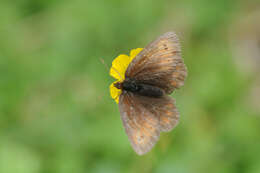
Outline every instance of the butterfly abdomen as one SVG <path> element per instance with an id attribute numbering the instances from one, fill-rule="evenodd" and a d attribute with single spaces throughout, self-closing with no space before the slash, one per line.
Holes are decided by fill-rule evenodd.
<path id="1" fill-rule="evenodd" d="M 157 87 L 151 85 L 143 84 L 139 84 L 138 87 L 139 85 L 139 89 L 137 93 L 140 95 L 151 97 L 162 97 L 164 94 L 163 90 Z"/>
<path id="2" fill-rule="evenodd" d="M 125 91 L 132 92 L 143 96 L 152 97 L 162 97 L 164 95 L 164 91 L 158 87 L 147 84 L 144 84 L 139 82 L 132 79 L 126 79 L 122 84 L 122 89 Z"/>

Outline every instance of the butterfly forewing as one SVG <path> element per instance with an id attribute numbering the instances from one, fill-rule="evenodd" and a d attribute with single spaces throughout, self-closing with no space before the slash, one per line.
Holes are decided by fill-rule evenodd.
<path id="1" fill-rule="evenodd" d="M 144 48 L 137 56 L 129 65 L 126 72 L 126 77 L 133 78 L 138 81 L 148 84 L 160 87 L 162 89 L 169 95 L 174 89 L 182 86 L 187 75 L 186 67 L 181 57 L 181 50 L 179 42 L 176 34 L 172 32 L 169 32 L 164 34 Z"/>
<path id="2" fill-rule="evenodd" d="M 129 139 L 132 146 L 136 152 L 140 155 L 144 154 L 149 151 L 150 151 L 157 141 L 159 139 L 160 131 L 168 131 L 172 129 L 177 125 L 179 118 L 179 114 L 174 104 L 175 102 L 171 97 L 167 96 L 162 97 L 158 98 L 151 98 L 134 94 L 127 92 L 123 92 L 120 96 L 119 103 L 119 107 L 121 118 L 123 122 L 124 127 Z"/>

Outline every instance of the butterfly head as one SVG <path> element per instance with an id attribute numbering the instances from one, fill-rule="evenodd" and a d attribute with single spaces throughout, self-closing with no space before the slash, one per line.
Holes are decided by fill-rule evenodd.
<path id="1" fill-rule="evenodd" d="M 139 90 L 139 87 L 136 81 L 132 79 L 128 78 L 127 78 L 122 82 L 118 82 L 113 85 L 118 89 L 124 90 L 127 91 L 135 92 Z"/>
<path id="2" fill-rule="evenodd" d="M 115 84 L 114 82 L 114 87 L 116 87 L 118 89 L 122 89 L 122 82 L 116 82 Z"/>

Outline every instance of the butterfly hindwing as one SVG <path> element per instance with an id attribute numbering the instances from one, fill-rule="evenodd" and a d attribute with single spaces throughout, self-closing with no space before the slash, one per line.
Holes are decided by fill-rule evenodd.
<path id="1" fill-rule="evenodd" d="M 132 146 L 136 153 L 140 154 L 141 155 L 147 152 L 152 148 L 159 138 L 160 133 L 159 128 L 159 119 L 145 109 L 143 107 L 140 103 L 139 105 L 137 98 L 136 98 L 133 93 L 125 93 L 120 95 L 119 103 L 119 107 L 121 118 L 123 122 L 124 127 L 129 139 Z"/>
<path id="2" fill-rule="evenodd" d="M 123 92 L 120 96 L 119 103 L 119 107 L 121 118 L 123 122 L 124 127 L 129 139 L 132 146 L 136 152 L 140 155 L 144 154 L 149 151 L 155 144 L 158 140 L 160 135 L 160 131 L 169 131 L 174 128 L 177 124 L 179 119 L 179 114 L 175 106 L 175 102 L 170 96 L 166 96 L 159 98 L 151 98 L 134 94 L 129 92 Z"/>
<path id="3" fill-rule="evenodd" d="M 129 65 L 126 72 L 126 77 L 133 78 L 138 81 L 142 81 L 144 83 L 156 86 L 161 88 L 167 93 L 165 94 L 169 94 L 176 88 L 178 88 L 184 85 L 184 81 L 187 75 L 186 67 L 181 57 L 181 50 L 179 42 L 176 34 L 172 32 L 169 32 L 164 34 L 144 48 Z"/>

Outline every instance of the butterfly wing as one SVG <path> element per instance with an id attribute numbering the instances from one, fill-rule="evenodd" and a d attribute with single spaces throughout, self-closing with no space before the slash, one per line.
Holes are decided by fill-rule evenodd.
<path id="1" fill-rule="evenodd" d="M 168 94 L 172 93 L 173 90 L 182 86 L 187 75 L 186 67 L 181 57 L 181 50 L 179 42 L 176 34 L 172 32 L 169 32 L 164 34 L 144 48 L 137 56 L 129 65 L 126 72 L 126 77 L 133 78 L 147 84 L 157 86 L 161 88 Z"/>
<path id="2" fill-rule="evenodd" d="M 175 106 L 175 101 L 170 96 L 166 96 L 159 98 L 154 98 L 137 95 L 129 92 L 124 92 L 120 95 L 119 102 L 119 107 L 121 118 L 123 122 L 124 127 L 129 139 L 132 146 L 136 153 L 140 155 L 144 154 L 149 151 L 155 144 L 158 140 L 160 135 L 160 131 L 169 131 L 175 127 L 178 123 L 179 118 L 179 114 Z"/>

